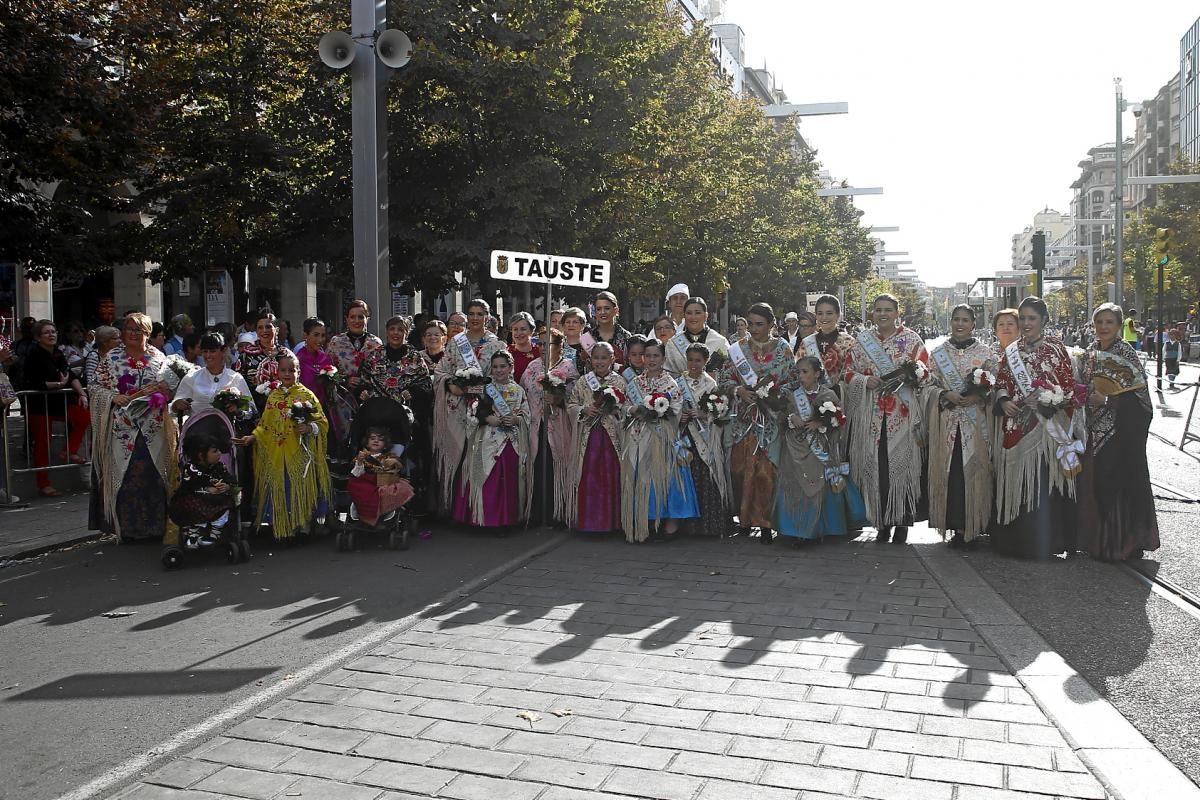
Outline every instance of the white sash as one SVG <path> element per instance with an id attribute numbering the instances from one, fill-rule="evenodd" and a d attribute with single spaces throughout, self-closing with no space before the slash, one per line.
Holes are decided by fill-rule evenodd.
<path id="1" fill-rule="evenodd" d="M 821 354 L 816 333 L 814 333 L 803 339 L 802 344 L 806 355 L 809 355 L 821 358 Z"/>
<path id="2" fill-rule="evenodd" d="M 806 422 L 811 421 L 814 416 L 814 411 L 808 398 L 806 390 L 801 386 L 793 391 L 793 398 L 799 412 L 799 416 Z"/>
<path id="3" fill-rule="evenodd" d="M 504 398 L 502 393 L 493 382 L 486 385 L 486 392 L 493 401 L 495 409 L 500 416 L 508 416 L 512 414 L 511 408 Z"/>
<path id="4" fill-rule="evenodd" d="M 583 377 L 584 380 L 588 387 L 594 392 L 600 391 L 602 387 L 601 382 L 597 375 L 593 372 L 588 372 Z"/>
<path id="5" fill-rule="evenodd" d="M 1034 391 L 1032 379 L 1020 355 L 1019 346 L 1020 339 L 1011 343 L 1005 349 L 1005 356 L 1020 395 L 1019 400 L 1023 399 Z"/>
<path id="6" fill-rule="evenodd" d="M 753 390 L 757 383 L 758 379 L 757 374 L 745 355 L 740 345 L 735 343 L 729 346 L 729 356 L 740 379 L 747 388 Z"/>
<path id="7" fill-rule="evenodd" d="M 671 340 L 686 362 L 686 352 L 691 343 L 684 332 L 680 331 Z"/>
<path id="8" fill-rule="evenodd" d="M 870 358 L 875 369 L 878 373 L 880 378 L 896 370 L 897 366 L 883 348 L 882 343 L 872 331 L 864 330 L 859 332 L 857 339 Z M 913 397 L 910 387 L 902 383 L 896 393 L 906 405 L 912 406 Z"/>
<path id="9" fill-rule="evenodd" d="M 460 355 L 465 363 L 466 367 L 480 369 L 479 363 L 466 332 L 461 332 L 454 337 L 453 341 Z"/>
<path id="10" fill-rule="evenodd" d="M 640 406 L 644 400 L 644 396 L 635 383 L 635 379 L 638 377 L 636 371 L 631 367 L 627 367 L 623 373 L 623 377 L 625 377 L 627 382 L 627 396 L 632 403 L 636 406 Z"/>
<path id="11" fill-rule="evenodd" d="M 709 448 L 706 438 L 707 434 L 703 425 L 700 421 L 696 420 L 699 435 L 690 436 L 701 459 L 707 463 L 709 459 Z M 693 407 L 697 407 L 697 401 L 687 381 L 687 376 L 682 376 L 675 379 L 684 401 Z"/>
<path id="12" fill-rule="evenodd" d="M 947 342 L 932 351 L 931 355 L 943 376 L 950 390 L 963 395 L 966 390 L 966 384 L 963 378 L 959 375 L 951 357 Z M 973 459 L 974 447 L 974 437 L 970 435 L 964 436 L 960 433 L 960 439 L 963 451 L 963 460 L 965 464 Z M 974 423 L 978 418 L 978 406 L 974 403 L 958 408 Z"/>
<path id="13" fill-rule="evenodd" d="M 840 492 L 844 485 L 844 476 L 849 474 L 848 464 L 843 464 L 839 467 L 832 465 L 829 453 L 814 434 L 803 430 L 802 434 L 808 441 L 810 448 L 813 453 L 823 465 L 825 478 L 836 492 Z M 793 390 L 793 398 L 801 418 L 806 422 L 814 420 L 815 412 L 803 386 Z"/>
<path id="14" fill-rule="evenodd" d="M 561 348 L 562 357 L 569 360 L 578 367 L 578 355 L 573 347 L 564 342 Z"/>

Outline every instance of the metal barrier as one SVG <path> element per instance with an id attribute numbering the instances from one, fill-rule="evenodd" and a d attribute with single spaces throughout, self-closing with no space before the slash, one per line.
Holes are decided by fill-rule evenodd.
<path id="1" fill-rule="evenodd" d="M 6 486 L 10 497 L 13 491 L 13 475 L 63 470 L 90 466 L 90 458 L 85 458 L 83 462 L 70 461 L 69 444 L 72 427 L 68 405 L 75 403 L 75 393 L 72 388 L 45 391 L 25 390 L 16 393 L 20 406 L 20 417 L 10 413 L 13 406 L 0 415 L 0 446 L 5 449 L 4 465 Z M 13 467 L 14 453 L 8 450 L 10 439 L 10 429 L 13 419 L 20 419 L 23 424 L 23 453 L 26 466 L 17 468 Z M 45 438 L 47 451 L 46 466 L 35 465 L 33 418 L 39 418 Z M 30 399 L 42 397 L 41 409 L 51 413 L 30 415 L 29 411 Z M 66 453 L 66 459 L 59 463 L 55 463 L 55 454 Z M 54 432 L 55 422 L 63 424 L 61 435 Z M 62 448 L 55 447 L 55 440 L 61 440 Z M 91 443 L 85 438 L 81 447 Z M 57 396 L 62 399 L 53 400 Z"/>
<path id="2" fill-rule="evenodd" d="M 1191 441 L 1200 441 L 1200 433 L 1192 431 L 1192 424 L 1196 410 L 1198 397 L 1200 397 L 1200 380 L 1193 384 L 1193 395 L 1185 421 L 1179 445 L 1179 450 L 1184 450 L 1187 444 Z"/>

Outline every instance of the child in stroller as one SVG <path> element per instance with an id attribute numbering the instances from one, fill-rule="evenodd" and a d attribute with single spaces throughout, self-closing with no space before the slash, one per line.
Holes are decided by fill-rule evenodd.
<path id="1" fill-rule="evenodd" d="M 182 544 L 185 550 L 195 550 L 218 543 L 222 538 L 222 530 L 229 522 L 230 514 L 240 501 L 240 491 L 236 480 L 222 462 L 223 454 L 229 452 L 228 444 L 223 450 L 217 435 L 196 431 L 183 442 L 184 458 L 181 463 L 179 484 L 169 503 L 169 516 L 182 530 Z"/>
<path id="2" fill-rule="evenodd" d="M 338 550 L 354 549 L 357 531 L 382 531 L 388 533 L 390 547 L 406 550 L 415 519 L 404 507 L 414 497 L 415 489 L 404 476 L 406 472 L 405 452 L 411 432 L 411 420 L 407 408 L 389 398 L 377 397 L 368 399 L 360 408 L 352 426 L 351 438 L 359 447 L 352 459 L 339 470 L 335 464 L 331 472 L 335 485 L 344 480 L 343 502 L 339 503 L 339 511 L 344 514 L 343 527 L 337 538 Z"/>

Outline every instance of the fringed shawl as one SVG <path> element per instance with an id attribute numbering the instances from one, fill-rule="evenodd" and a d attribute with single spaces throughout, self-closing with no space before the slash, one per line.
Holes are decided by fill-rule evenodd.
<path id="1" fill-rule="evenodd" d="M 580 483 L 589 478 L 582 473 L 588 440 L 592 431 L 599 426 L 605 431 L 616 453 L 620 454 L 624 448 L 626 406 L 618 407 L 614 413 L 594 418 L 585 417 L 582 413 L 584 408 L 594 404 L 594 393 L 585 380 L 581 379 L 576 381 L 568 400 L 566 416 L 574 421 L 575 439 L 569 468 L 561 471 L 566 472 L 563 503 L 565 515 L 562 519 L 570 527 L 575 527 L 578 510 L 578 492 Z M 611 387 L 625 395 L 627 391 L 627 384 L 624 378 L 611 370 L 608 375 L 599 379 L 602 388 Z"/>
<path id="2" fill-rule="evenodd" d="M 474 524 L 483 525 L 485 517 L 483 488 L 506 444 L 511 443 L 518 456 L 520 515 L 522 519 L 528 519 L 532 498 L 533 483 L 530 479 L 531 458 L 529 452 L 529 407 L 523 388 L 510 380 L 507 384 L 495 384 L 517 420 L 517 427 L 509 428 L 489 425 L 479 419 L 472 410 L 467 413 L 468 446 L 462 473 L 462 489 L 468 493 L 469 504 Z M 473 402 L 468 408 L 474 408 Z"/>
<path id="3" fill-rule="evenodd" d="M 436 473 L 439 479 L 442 507 L 448 509 L 452 507 L 455 478 L 464 458 L 467 442 L 466 395 L 459 397 L 449 391 L 449 382 L 458 370 L 465 368 L 466 364 L 456 346 L 450 341 L 432 379 L 434 391 L 432 436 Z M 483 374 L 489 374 L 491 357 L 496 353 L 507 348 L 504 342 L 488 331 L 478 344 L 473 348 Z M 483 390 L 479 387 L 473 387 L 470 394 L 480 395 Z"/>
<path id="4" fill-rule="evenodd" d="M 173 391 L 181 380 L 169 369 L 167 356 L 149 346 L 139 360 L 130 357 L 123 346 L 116 346 L 99 360 L 94 381 L 89 388 L 92 426 L 92 451 L 104 505 L 104 518 L 116 533 L 123 535 L 116 510 L 117 495 L 123 483 L 139 434 L 143 437 L 152 460 L 166 487 L 172 486 L 177 468 L 175 457 L 178 433 L 176 424 L 165 404 L 153 408 L 146 398 L 139 398 L 119 407 L 111 401 L 117 394 L 130 395 L 145 387 L 161 381 Z"/>
<path id="5" fill-rule="evenodd" d="M 921 387 L 913 389 L 915 396 L 911 407 L 896 394 L 883 395 L 867 387 L 867 376 L 882 377 L 862 345 L 856 342 L 848 369 L 845 399 L 850 422 L 851 453 L 849 458 L 853 479 L 863 494 L 868 516 L 879 527 L 904 524 L 904 520 L 914 515 L 921 495 L 923 449 Z M 897 326 L 896 332 L 880 342 L 895 368 L 907 361 L 929 362 L 921 336 L 902 326 Z M 889 498 L 879 497 L 878 449 L 884 425 L 887 431 L 887 448 L 889 464 Z M 884 519 L 885 509 L 891 513 Z"/>
<path id="6" fill-rule="evenodd" d="M 746 404 L 736 396 L 736 388 L 744 386 L 733 363 L 730 359 L 722 367 L 717 379 L 719 390 L 730 398 L 732 413 L 732 422 L 726 428 L 728 451 L 748 435 L 756 435 L 760 449 L 766 449 L 771 462 L 778 467 L 780 450 L 779 439 L 780 432 L 777 414 L 759 411 L 757 404 Z M 753 339 L 749 340 L 743 351 L 754 370 L 759 381 L 772 375 L 783 385 L 794 362 L 794 355 L 786 339 L 773 337 L 757 352 Z M 744 387 L 753 392 L 754 386 Z"/>
<path id="7" fill-rule="evenodd" d="M 1022 513 L 1033 509 L 1041 490 L 1041 473 L 1047 464 L 1052 489 L 1073 499 L 1075 495 L 1075 480 L 1058 468 L 1056 455 L 1058 444 L 1047 429 L 1047 420 L 1035 411 L 1010 418 L 1005 416 L 999 428 L 999 440 L 994 447 L 997 521 L 1001 524 L 1008 524 Z M 1018 347 L 1021 358 L 1032 380 L 1040 379 L 1061 387 L 1069 398 L 1074 392 L 1074 370 L 1071 357 L 1060 339 L 1047 336 L 1030 347 L 1023 339 Z M 1007 359 L 1002 356 L 997 377 L 997 398 L 1018 401 L 1021 396 Z M 1060 412 L 1054 417 L 1064 430 L 1083 436 L 1084 414 Z"/>
<path id="8" fill-rule="evenodd" d="M 718 425 L 709 412 L 700 411 L 700 421 L 703 425 L 703 433 L 696 421 L 689 422 L 685 435 L 692 438 L 703 437 L 707 451 L 704 460 L 710 475 L 725 505 L 730 503 L 730 479 L 728 460 L 724 440 L 724 424 Z M 699 378 L 694 379 L 689 376 L 682 378 L 688 382 L 692 395 L 698 404 L 704 395 L 718 392 L 718 386 L 716 380 L 706 372 L 702 372 Z"/>
<path id="9" fill-rule="evenodd" d="M 1080 357 L 1077 365 L 1081 383 L 1088 385 L 1089 393 L 1096 390 L 1096 379 L 1103 376 L 1111 386 L 1119 386 L 1121 393 L 1134 393 L 1139 403 L 1147 413 L 1153 414 L 1153 407 L 1149 396 L 1147 376 L 1137 353 L 1127 342 L 1117 339 L 1108 350 L 1101 350 L 1094 341 Z M 1088 445 L 1093 453 L 1099 452 L 1115 433 L 1117 403 L 1111 402 L 1097 409 L 1090 409 L 1088 416 Z"/>
<path id="10" fill-rule="evenodd" d="M 326 457 L 327 447 L 328 422 L 314 393 L 302 384 L 296 383 L 291 388 L 277 387 L 266 398 L 263 414 L 254 432 L 255 442 L 254 465 L 258 525 L 262 524 L 267 501 L 271 501 L 273 534 L 276 539 L 286 539 L 309 522 L 316 509 L 318 500 L 330 497 L 330 479 Z M 310 420 L 318 426 L 317 434 L 298 434 L 289 415 L 289 406 L 296 401 L 309 401 L 316 410 Z"/>
<path id="11" fill-rule="evenodd" d="M 629 425 L 622 457 L 622 520 L 627 540 L 631 542 L 645 541 L 650 535 L 649 522 L 650 516 L 649 497 L 652 486 L 658 503 L 665 504 L 673 480 L 681 483 L 679 454 L 676 449 L 678 438 L 678 419 L 682 404 L 679 390 L 673 378 L 664 372 L 651 381 L 644 373 L 636 377 L 634 383 L 646 398 L 655 393 L 662 393 L 670 398 L 671 413 L 670 417 L 653 420 L 633 419 Z"/>
<path id="12" fill-rule="evenodd" d="M 816 506 L 818 511 L 823 503 L 827 484 L 826 466 L 811 448 L 814 440 L 829 453 L 830 467 L 839 467 L 843 462 L 841 447 L 842 431 L 835 428 L 823 433 L 812 433 L 787 425 L 782 436 L 781 467 L 777 474 L 777 495 L 784 500 L 789 516 L 798 514 L 802 506 Z M 826 402 L 831 402 L 836 406 L 841 407 L 834 392 L 827 388 L 821 388 L 814 394 L 810 394 L 809 399 L 814 410 Z M 790 415 L 798 413 L 793 395 L 788 390 Z"/>
<path id="13" fill-rule="evenodd" d="M 852 362 L 852 356 L 856 341 L 854 337 L 842 331 L 837 331 L 835 336 L 831 339 L 823 338 L 820 333 L 815 334 L 819 352 L 809 352 L 802 339 L 797 352 L 797 358 L 804 356 L 816 356 L 821 359 L 829 384 L 834 387 L 846 379 L 847 370 Z"/>
<path id="14" fill-rule="evenodd" d="M 930 357 L 932 385 L 926 396 L 926 412 L 929 432 L 928 436 L 930 525 L 945 533 L 947 529 L 948 479 L 956 443 L 961 436 L 965 487 L 965 527 L 961 532 L 968 542 L 986 529 L 991 515 L 994 486 L 992 451 L 993 421 L 989 396 L 971 406 L 973 413 L 957 405 L 942 409 L 939 402 L 942 393 L 960 385 L 943 374 L 937 359 Z M 997 367 L 994 351 L 986 345 L 976 342 L 964 349 L 943 343 L 964 388 L 975 369 L 984 369 L 995 375 Z"/>

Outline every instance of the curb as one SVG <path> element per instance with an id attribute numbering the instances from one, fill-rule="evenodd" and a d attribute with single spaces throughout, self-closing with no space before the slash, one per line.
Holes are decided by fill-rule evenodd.
<path id="1" fill-rule="evenodd" d="M 161 745 L 130 758 L 88 782 L 59 796 L 56 800 L 86 800 L 102 793 L 111 793 L 132 784 L 137 778 L 175 756 L 182 750 L 252 715 L 268 703 L 294 693 L 350 660 L 406 631 L 421 621 L 432 612 L 444 612 L 469 601 L 471 596 L 488 585 L 566 543 L 571 537 L 569 531 L 554 534 L 546 541 L 537 544 L 478 577 L 442 595 L 422 608 L 400 619 L 396 620 L 341 648 L 297 673 L 291 678 L 281 678 L 277 683 L 178 733 Z"/>
<path id="2" fill-rule="evenodd" d="M 0 554 L 0 563 L 21 561 L 31 559 L 61 549 L 98 540 L 104 536 L 103 532 L 95 531 L 89 532 L 51 543 L 41 544 L 9 554 Z"/>
<path id="3" fill-rule="evenodd" d="M 1200 788 L 1153 746 L 1112 704 L 1098 694 L 974 569 L 965 558 L 940 545 L 915 544 L 912 550 L 962 614 L 1033 698 L 1104 787 L 1120 800 L 1200 800 Z"/>

